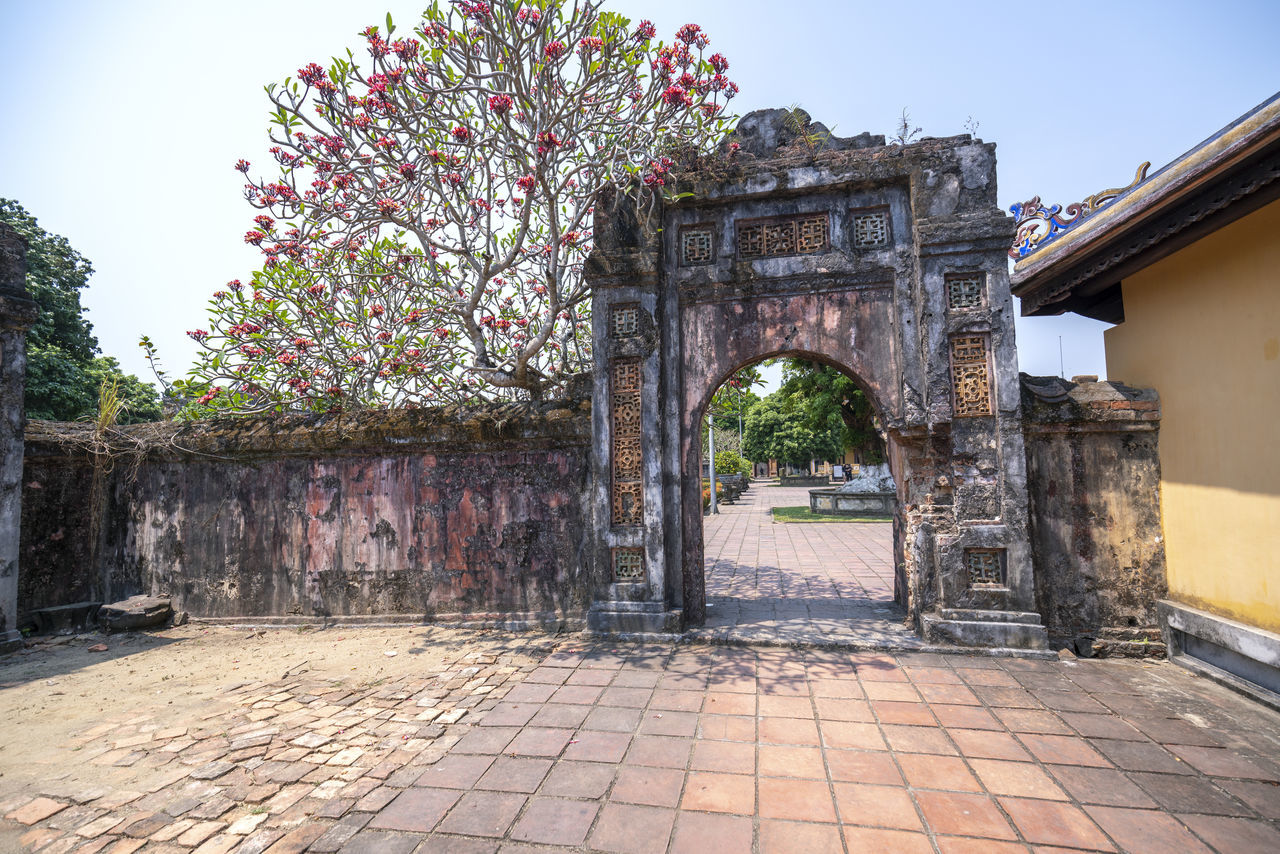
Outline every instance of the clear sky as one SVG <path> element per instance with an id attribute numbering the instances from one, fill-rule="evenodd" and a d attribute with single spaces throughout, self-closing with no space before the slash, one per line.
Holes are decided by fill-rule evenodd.
<path id="1" fill-rule="evenodd" d="M 97 269 L 84 299 L 104 351 L 148 379 L 136 342 L 141 334 L 153 336 L 171 370 L 185 369 L 195 351 L 184 330 L 204 326 L 208 296 L 229 279 L 247 277 L 260 256 L 241 241 L 254 212 L 241 197 L 242 176 L 231 168 L 239 157 L 266 165 L 267 101 L 261 86 L 293 74 L 299 66 L 358 46 L 357 31 L 391 13 L 401 26 L 417 20 L 424 0 L 352 0 L 175 2 L 171 0 L 0 0 L 0 53 L 7 73 L 0 87 L 0 196 L 17 199 L 50 231 L 63 234 Z M 1033 195 L 1064 204 L 1131 180 L 1138 162 L 1149 159 L 1157 169 L 1280 89 L 1280 0 L 1076 0 L 1072 2 L 821 2 L 817 0 L 614 0 L 608 7 L 634 18 L 652 18 L 665 40 L 684 22 L 700 23 L 731 62 L 730 75 L 742 88 L 736 111 L 798 104 L 842 135 L 891 132 L 904 106 L 926 136 L 961 133 L 972 116 L 981 138 L 998 143 L 1000 204 L 1004 207 Z M 1058 374 L 1061 335 L 1065 374 L 1105 373 L 1100 323 L 1072 316 L 1018 321 L 1021 369 L 1036 374 Z"/>

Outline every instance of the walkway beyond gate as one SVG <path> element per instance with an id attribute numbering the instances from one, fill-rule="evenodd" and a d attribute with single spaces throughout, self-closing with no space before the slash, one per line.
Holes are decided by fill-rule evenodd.
<path id="1" fill-rule="evenodd" d="M 923 645 L 906 620 L 905 611 L 893 602 L 893 539 L 891 522 L 846 522 L 774 523 L 772 508 L 808 506 L 808 488 L 783 487 L 758 481 L 734 504 L 720 506 L 720 515 L 705 518 L 705 543 L 707 614 L 705 625 L 690 632 L 695 636 L 722 642 L 814 646 L 835 646 L 865 649 L 912 649 Z"/>

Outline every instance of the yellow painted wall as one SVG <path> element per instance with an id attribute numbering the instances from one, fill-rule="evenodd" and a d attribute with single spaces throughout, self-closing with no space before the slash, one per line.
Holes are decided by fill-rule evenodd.
<path id="1" fill-rule="evenodd" d="M 1280 631 L 1280 202 L 1275 202 L 1179 251 L 1123 282 L 1125 322 L 1105 332 L 1108 377 L 1134 385 L 1154 387 L 1160 394 L 1163 413 L 1159 442 L 1162 475 L 1162 503 L 1170 599 L 1273 631 Z"/>

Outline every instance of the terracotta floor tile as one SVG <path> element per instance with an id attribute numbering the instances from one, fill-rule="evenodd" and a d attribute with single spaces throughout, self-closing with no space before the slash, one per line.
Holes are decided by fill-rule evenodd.
<path id="1" fill-rule="evenodd" d="M 808 697 L 809 693 L 807 679 L 801 675 L 794 678 L 773 678 L 759 677 L 758 682 L 758 692 L 760 696 L 775 696 Z"/>
<path id="2" fill-rule="evenodd" d="M 592 707 L 588 705 L 570 705 L 554 703 L 549 703 L 543 705 L 528 723 L 533 726 L 538 727 L 577 728 L 584 722 Z"/>
<path id="3" fill-rule="evenodd" d="M 1096 714 L 1107 714 L 1109 710 L 1086 693 L 1079 690 L 1034 689 L 1032 693 L 1045 707 L 1057 711 L 1078 712 Z"/>
<path id="4" fill-rule="evenodd" d="M 1145 772 L 1129 772 L 1129 778 L 1149 795 L 1164 809 L 1170 812 L 1181 812 L 1252 817 L 1252 811 L 1235 799 L 1221 790 L 1210 779 L 1198 776 L 1161 774 Z"/>
<path id="5" fill-rule="evenodd" d="M 520 729 L 513 727 L 477 727 L 462 737 L 453 749 L 453 753 L 466 753 L 496 755 L 503 752 L 514 737 L 519 734 Z"/>
<path id="6" fill-rule="evenodd" d="M 1166 745 L 1177 745 L 1211 747 L 1219 747 L 1221 743 L 1208 728 L 1196 726 L 1180 718 L 1173 718 L 1162 715 L 1136 716 L 1133 722 L 1137 728 L 1141 730 L 1153 740 Z"/>
<path id="7" fill-rule="evenodd" d="M 703 714 L 732 715 L 756 715 L 756 698 L 754 694 L 731 693 L 711 691 L 705 695 L 702 708 Z"/>
<path id="8" fill-rule="evenodd" d="M 1114 848 L 1097 826 L 1081 809 L 1073 805 L 1049 801 L 1001 797 L 999 803 L 1011 817 L 1024 839 L 1034 844 L 1053 845 L 1102 851 L 1114 851 Z"/>
<path id="9" fill-rule="evenodd" d="M 748 852 L 752 850 L 753 830 L 753 819 L 748 816 L 739 816 L 685 812 L 678 815 L 669 854 L 709 854 L 713 852 Z"/>
<path id="10" fill-rule="evenodd" d="M 680 809 L 752 815 L 755 811 L 755 777 L 747 775 L 734 775 L 703 772 L 691 772 L 688 776 Z"/>
<path id="11" fill-rule="evenodd" d="M 540 792 L 544 795 L 560 797 L 594 799 L 603 795 L 613 782 L 616 771 L 615 766 L 606 764 L 558 761 L 553 766 L 543 783 Z"/>
<path id="12" fill-rule="evenodd" d="M 474 788 L 519 793 L 531 793 L 537 790 L 551 767 L 553 761 L 546 759 L 516 758 L 503 756 L 497 758 L 489 769 L 476 784 Z"/>
<path id="13" fill-rule="evenodd" d="M 635 736 L 632 741 L 631 747 L 624 760 L 625 764 L 632 765 L 685 768 L 688 763 L 694 740 L 689 738 L 680 738 L 661 736 Z"/>
<path id="14" fill-rule="evenodd" d="M 887 745 L 876 724 L 833 721 L 825 721 L 821 722 L 822 741 L 827 748 L 850 748 L 866 750 L 887 750 Z"/>
<path id="15" fill-rule="evenodd" d="M 662 673 L 658 670 L 651 670 L 647 671 L 627 668 L 621 671 L 613 678 L 612 687 L 623 687 L 654 688 L 660 680 Z"/>
<path id="16" fill-rule="evenodd" d="M 857 854 L 933 854 L 933 848 L 929 842 L 928 836 L 923 833 L 844 825 L 842 829 L 848 845 L 848 850 Z"/>
<path id="17" fill-rule="evenodd" d="M 758 699 L 758 714 L 763 717 L 773 717 L 811 719 L 814 717 L 814 706 L 809 697 L 798 697 L 761 695 Z"/>
<path id="18" fill-rule="evenodd" d="M 508 744 L 504 752 L 523 756 L 552 757 L 559 755 L 573 736 L 573 730 L 531 727 L 526 727 Z"/>
<path id="19" fill-rule="evenodd" d="M 853 783 L 834 783 L 835 797 L 841 823 L 845 824 L 913 830 L 922 829 L 921 821 L 910 796 L 905 788 Z"/>
<path id="20" fill-rule="evenodd" d="M 1098 806 L 1088 806 L 1084 809 L 1096 823 L 1125 851 L 1134 854 L 1206 854 L 1210 851 L 1172 816 L 1159 811 Z"/>
<path id="21" fill-rule="evenodd" d="M 758 851 L 762 854 L 843 854 L 844 849 L 841 839 L 840 830 L 836 825 L 808 824 L 788 821 L 764 820 L 760 823 Z"/>
<path id="22" fill-rule="evenodd" d="M 1256 854 L 1280 851 L 1280 832 L 1265 822 L 1248 819 L 1198 815 L 1180 815 L 1175 816 L 1221 854 Z"/>
<path id="23" fill-rule="evenodd" d="M 1054 800 L 1068 800 L 1068 795 L 1035 763 L 982 759 L 972 759 L 969 763 L 986 788 L 991 794 Z"/>
<path id="24" fill-rule="evenodd" d="M 615 671 L 584 668 L 579 668 L 565 681 L 565 685 L 575 685 L 606 686 L 612 681 Z"/>
<path id="25" fill-rule="evenodd" d="M 785 718 L 764 718 L 758 722 L 758 737 L 761 744 L 819 745 L 817 724 L 811 719 Z"/>
<path id="26" fill-rule="evenodd" d="M 864 681 L 863 688 L 866 697 L 871 700 L 881 700 L 903 702 L 920 702 L 921 697 L 915 686 L 907 683 Z"/>
<path id="27" fill-rule="evenodd" d="M 1231 750 L 1222 748 L 1174 744 L 1167 744 L 1167 749 L 1201 772 L 1210 776 L 1261 780 L 1280 782 L 1280 776 L 1272 770 L 1264 768 Z"/>
<path id="28" fill-rule="evenodd" d="M 1280 819 L 1280 787 L 1268 782 L 1225 780 L 1216 780 L 1217 784 L 1250 806 L 1265 818 L 1275 820 Z"/>
<path id="29" fill-rule="evenodd" d="M 523 794 L 472 791 L 462 797 L 439 826 L 441 832 L 470 836 L 503 837 L 527 800 Z M 372 824 L 379 826 L 380 815 Z"/>
<path id="30" fill-rule="evenodd" d="M 704 715 L 699 716 L 698 733 L 699 738 L 708 739 L 749 742 L 754 743 L 757 739 L 757 721 L 756 717 L 716 715 Z"/>
<path id="31" fill-rule="evenodd" d="M 653 693 L 651 689 L 613 686 L 604 689 L 597 703 L 597 707 L 619 707 L 633 709 L 641 709 L 648 705 Z"/>
<path id="32" fill-rule="evenodd" d="M 982 788 L 961 758 L 950 756 L 900 753 L 895 756 L 909 785 L 915 788 L 923 788 L 958 791 L 981 792 Z"/>
<path id="33" fill-rule="evenodd" d="M 993 839 L 1016 840 L 1017 836 L 1007 822 L 994 801 L 985 795 L 943 792 L 921 791 L 915 793 L 915 797 L 931 830 L 937 834 L 980 837 Z"/>
<path id="34" fill-rule="evenodd" d="M 822 751 L 815 747 L 794 747 L 770 745 L 759 745 L 759 775 L 767 777 L 784 777 L 826 780 L 826 773 Z"/>
<path id="35" fill-rule="evenodd" d="M 601 731 L 632 733 L 638 728 L 643 710 L 638 708 L 627 708 L 598 706 L 591 711 L 582 725 L 583 729 Z"/>
<path id="36" fill-rule="evenodd" d="M 903 669 L 910 680 L 918 685 L 927 684 L 950 684 L 957 685 L 961 684 L 960 676 L 951 667 L 939 667 L 906 665 Z"/>
<path id="37" fill-rule="evenodd" d="M 604 690 L 597 686 L 567 685 L 558 689 L 550 698 L 550 702 L 561 704 L 571 704 L 586 705 L 595 703 Z"/>
<path id="38" fill-rule="evenodd" d="M 1073 729 L 1083 737 L 1143 741 L 1149 740 L 1139 730 L 1115 715 L 1090 714 L 1071 712 L 1060 712 L 1059 716 Z"/>
<path id="39" fill-rule="evenodd" d="M 1101 739 L 1089 739 L 1089 743 L 1099 752 L 1118 767 L 1127 771 L 1144 771 L 1179 774 L 1193 774 L 1194 770 L 1185 763 L 1180 761 L 1159 745 L 1148 742 L 1137 742 Z"/>
<path id="40" fill-rule="evenodd" d="M 706 698 L 704 692 L 687 690 L 669 690 L 659 689 L 654 692 L 649 704 L 650 715 L 654 712 L 699 712 Z"/>
<path id="41" fill-rule="evenodd" d="M 679 804 L 684 783 L 684 772 L 678 769 L 635 767 L 624 767 L 619 770 L 610 795 L 611 800 L 626 803 L 673 807 Z"/>
<path id="42" fill-rule="evenodd" d="M 693 736 L 697 732 L 698 714 L 691 712 L 669 711 L 656 711 L 650 708 L 641 720 L 639 732 L 648 735 L 681 736 Z"/>
<path id="43" fill-rule="evenodd" d="M 523 681 L 529 684 L 539 684 L 562 685 L 574 671 L 568 668 L 541 666 L 529 673 Z"/>
<path id="44" fill-rule="evenodd" d="M 963 681 L 972 686 L 1018 687 L 1018 682 L 1011 676 L 1002 670 L 985 668 L 977 669 L 970 667 L 957 667 L 956 671 Z"/>
<path id="45" fill-rule="evenodd" d="M 937 719 L 943 727 L 987 730 L 994 731 L 1004 731 L 1004 725 L 999 721 L 987 710 L 980 707 L 943 704 L 932 704 L 931 708 Z"/>
<path id="46" fill-rule="evenodd" d="M 457 790 L 426 788 L 411 788 L 403 792 L 374 818 L 369 825 L 374 828 L 422 832 L 430 832 L 451 807 L 462 797 L 462 792 Z"/>
<path id="47" fill-rule="evenodd" d="M 1043 705 L 1028 691 L 1022 688 L 990 686 L 972 686 L 971 690 L 987 706 L 997 709 L 1018 709 L 1035 710 L 1042 709 Z"/>
<path id="48" fill-rule="evenodd" d="M 579 731 L 573 737 L 564 751 L 563 758 L 569 760 L 615 763 L 619 762 L 626 753 L 632 739 L 632 735 L 625 733 L 590 731 Z"/>
<path id="49" fill-rule="evenodd" d="M 619 854 L 663 854 L 666 850 L 676 813 L 674 809 L 626 804 L 608 803 L 602 809 L 589 843 L 590 849 Z"/>
<path id="50" fill-rule="evenodd" d="M 992 710 L 996 717 L 1011 731 L 1023 733 L 1055 734 L 1068 735 L 1072 732 L 1055 713 L 1045 710 L 1038 710 L 1011 708 L 997 708 Z"/>
<path id="51" fill-rule="evenodd" d="M 927 753 L 943 755 L 958 755 L 957 749 L 946 735 L 946 730 L 928 727 L 910 726 L 882 725 L 881 730 L 891 749 L 896 752 Z"/>
<path id="52" fill-rule="evenodd" d="M 813 695 L 817 698 L 862 699 L 866 696 L 856 678 L 846 678 L 844 679 L 819 679 L 811 681 Z"/>
<path id="53" fill-rule="evenodd" d="M 902 786 L 904 782 L 891 753 L 876 751 L 839 750 L 829 749 L 824 751 L 832 780 L 846 782 Z"/>
<path id="54" fill-rule="evenodd" d="M 917 689 L 925 701 L 931 703 L 971 706 L 978 706 L 981 702 L 971 689 L 961 684 L 927 684 L 917 684 Z"/>
<path id="55" fill-rule="evenodd" d="M 519 703 L 509 702 L 504 702 L 485 713 L 484 717 L 480 722 L 480 726 L 492 726 L 519 727 L 525 725 L 542 708 L 538 703 L 524 702 Z"/>
<path id="56" fill-rule="evenodd" d="M 690 766 L 692 770 L 745 774 L 756 774 L 756 746 L 751 743 L 724 741 L 698 741 L 695 745 Z"/>
<path id="57" fill-rule="evenodd" d="M 1020 734 L 1019 739 L 1042 763 L 1067 765 L 1100 767 L 1110 767 L 1111 763 L 1082 738 L 1071 736 Z"/>
<path id="58" fill-rule="evenodd" d="M 494 761 L 494 755 L 470 755 L 458 753 L 450 753 L 426 769 L 422 775 L 417 778 L 414 785 L 456 789 L 471 789 Z"/>
<path id="59" fill-rule="evenodd" d="M 523 814 L 510 833 L 513 840 L 540 843 L 550 845 L 577 846 L 583 843 L 599 808 L 597 803 L 591 802 L 539 797 L 531 800 Z"/>
<path id="60" fill-rule="evenodd" d="M 764 818 L 785 819 L 816 822 L 836 822 L 836 816 L 830 789 L 826 781 L 768 778 L 762 778 L 758 781 L 759 803 L 758 813 Z"/>
<path id="61" fill-rule="evenodd" d="M 1111 768 L 1074 767 L 1057 765 L 1048 767 L 1048 771 L 1074 799 L 1082 803 L 1122 807 L 1145 808 L 1154 808 L 1157 804 L 1123 773 Z"/>
<path id="62" fill-rule="evenodd" d="M 817 697 L 814 701 L 819 719 L 825 721 L 846 721 L 870 723 L 876 721 L 868 701 L 863 700 L 823 697 Z"/>
<path id="63" fill-rule="evenodd" d="M 504 699 L 508 702 L 531 703 L 544 703 L 558 690 L 556 685 L 530 683 L 526 680 L 512 688 Z"/>
<path id="64" fill-rule="evenodd" d="M 893 701 L 885 701 L 871 700 L 870 705 L 880 723 L 885 724 L 890 724 L 924 726 L 933 726 L 937 723 L 927 703 L 909 703 Z"/>
<path id="65" fill-rule="evenodd" d="M 1022 844 L 1011 842 L 999 842 L 988 839 L 980 839 L 968 837 L 940 836 L 935 839 L 941 854 L 1026 854 L 1028 847 Z"/>

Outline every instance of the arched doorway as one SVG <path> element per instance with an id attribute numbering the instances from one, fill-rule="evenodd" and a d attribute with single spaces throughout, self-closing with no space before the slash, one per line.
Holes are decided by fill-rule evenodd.
<path id="1" fill-rule="evenodd" d="M 763 355 L 785 382 L 762 398 L 747 390 L 745 427 L 734 425 L 735 403 L 742 401 L 742 389 L 730 387 L 754 366 L 736 367 L 726 382 L 710 381 L 716 392 L 704 401 L 699 421 L 704 438 L 713 420 L 717 458 L 732 466 L 742 452 L 750 460 L 774 460 L 773 475 L 757 476 L 743 492 L 738 474 L 726 477 L 714 515 L 709 507 L 709 447 L 702 440 L 698 470 L 683 472 L 684 485 L 698 487 L 703 507 L 700 529 L 690 541 L 701 546 L 703 573 L 685 583 L 700 590 L 707 616 L 695 636 L 735 642 L 838 643 L 874 646 L 909 644 L 914 636 L 904 623 L 906 591 L 894 560 L 896 483 L 889 475 L 878 410 L 861 382 L 846 368 L 809 352 L 788 351 Z M 856 456 L 859 478 L 846 483 L 846 467 Z M 828 512 L 815 516 L 810 509 L 813 504 L 825 504 Z M 858 509 L 841 518 L 836 511 Z"/>
<path id="2" fill-rule="evenodd" d="M 994 147 L 966 136 L 886 147 L 882 138 L 829 139 L 819 150 L 795 135 L 783 110 L 748 115 L 739 126 L 737 158 L 682 177 L 691 196 L 657 211 L 639 210 L 626 199 L 598 210 L 595 251 L 586 272 L 593 285 L 596 540 L 591 559 L 597 580 L 591 623 L 600 630 L 656 631 L 700 623 L 705 619 L 700 488 L 686 475 L 699 470 L 701 414 L 717 384 L 740 367 L 772 354 L 793 353 L 834 364 L 856 379 L 880 412 L 899 493 L 895 558 L 900 601 L 917 627 L 931 640 L 990 646 L 1043 647 L 1046 638 L 1034 610 L 1012 301 L 1005 253 L 1012 224 L 995 205 Z"/>

